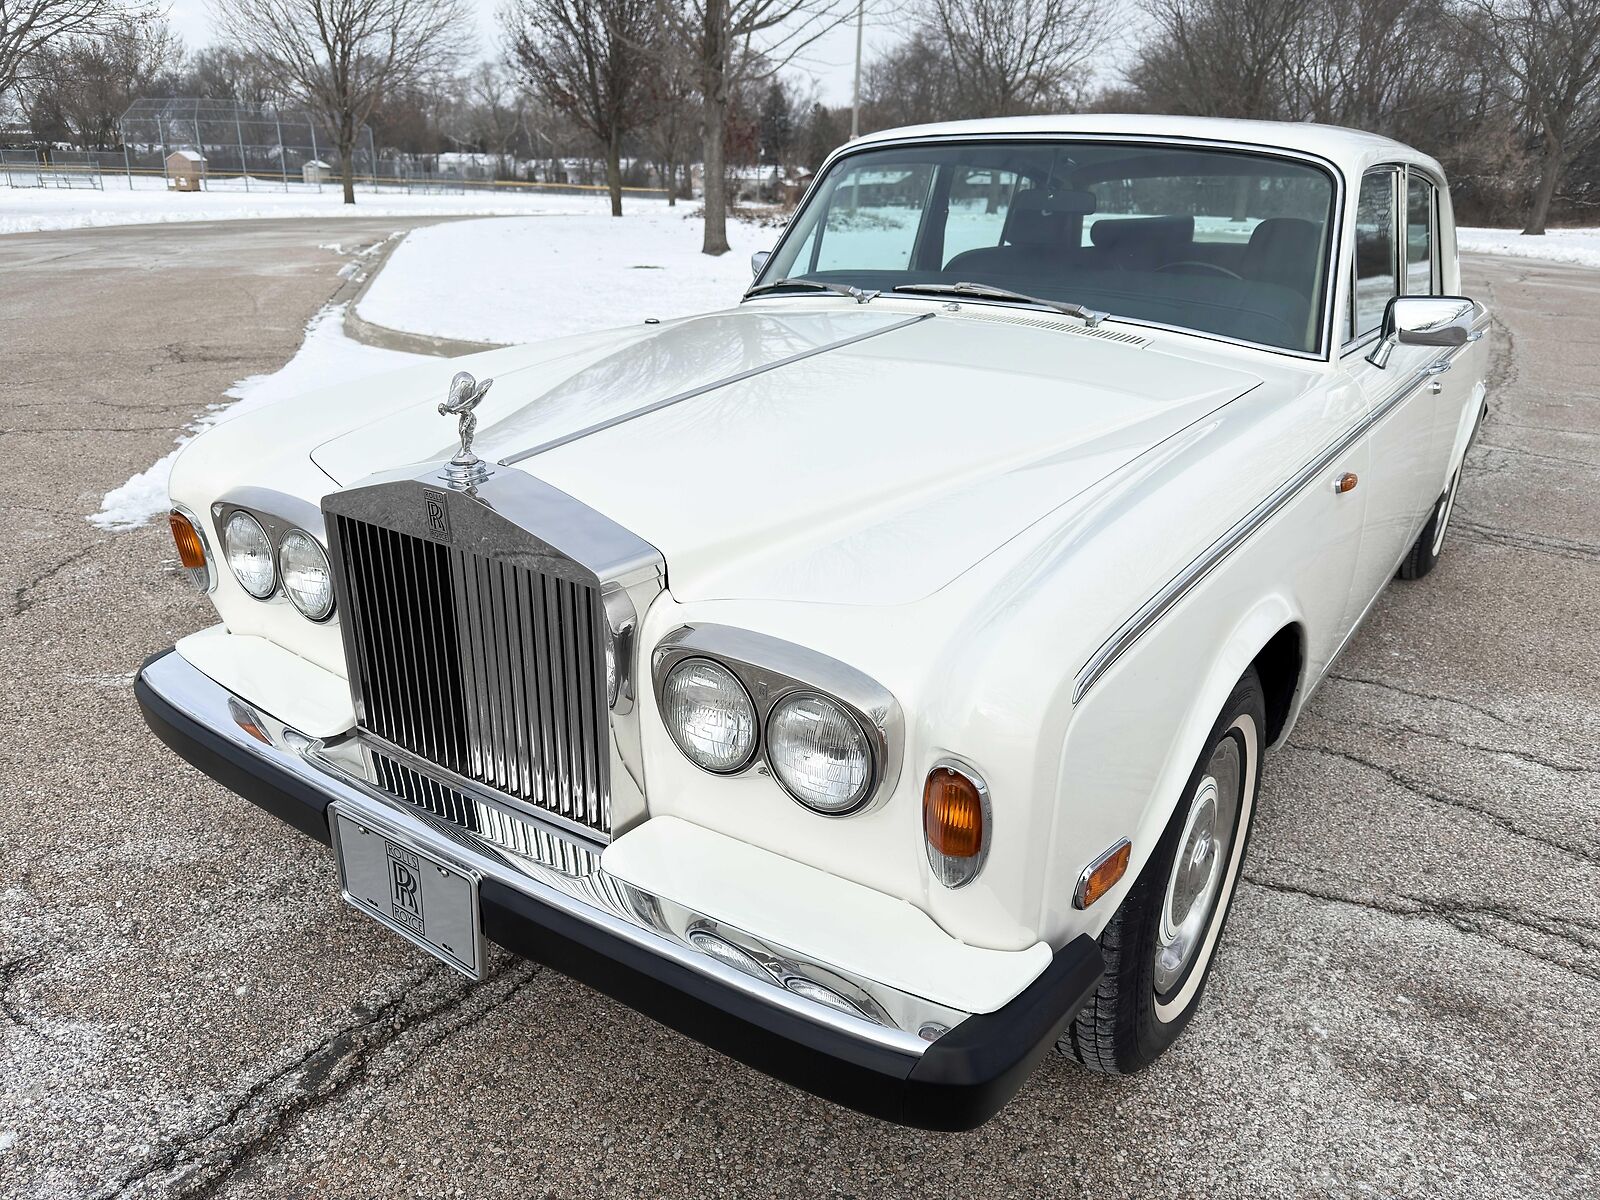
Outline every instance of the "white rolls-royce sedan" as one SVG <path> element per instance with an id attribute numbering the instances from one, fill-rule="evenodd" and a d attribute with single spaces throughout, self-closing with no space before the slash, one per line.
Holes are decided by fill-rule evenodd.
<path id="1" fill-rule="evenodd" d="M 181 562 L 220 620 L 143 664 L 136 695 L 158 737 L 229 788 L 332 848 L 328 890 L 469 977 L 484 971 L 488 941 L 547 964 L 759 1069 L 858 1110 L 918 1127 L 969 1128 L 994 1115 L 1052 1046 L 1098 1072 L 1131 1072 L 1156 1060 L 1194 1014 L 1214 963 L 1248 840 L 1263 764 L 1388 580 L 1424 577 L 1443 551 L 1464 456 L 1485 407 L 1486 311 L 1460 291 L 1450 191 L 1436 161 L 1379 136 L 1311 125 L 1095 115 L 979 121 L 877 133 L 835 151 L 744 294 L 723 311 L 446 360 L 260 408 L 192 441 L 172 471 L 172 526 Z"/>

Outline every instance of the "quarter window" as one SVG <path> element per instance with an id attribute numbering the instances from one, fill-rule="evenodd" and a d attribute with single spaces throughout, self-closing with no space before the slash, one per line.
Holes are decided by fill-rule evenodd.
<path id="1" fill-rule="evenodd" d="M 1414 172 L 1408 172 L 1407 187 L 1406 254 L 1406 295 L 1437 295 L 1438 288 L 1435 190 L 1431 184 Z"/>
<path id="2" fill-rule="evenodd" d="M 1390 168 L 1366 174 L 1362 181 L 1357 204 L 1352 336 L 1359 338 L 1379 328 L 1389 300 L 1398 294 L 1395 218 L 1397 203 L 1397 173 Z"/>

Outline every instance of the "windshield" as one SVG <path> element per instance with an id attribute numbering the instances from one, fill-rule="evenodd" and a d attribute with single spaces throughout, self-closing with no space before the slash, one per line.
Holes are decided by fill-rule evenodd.
<path id="1" fill-rule="evenodd" d="M 757 283 L 804 278 L 884 292 L 908 285 L 978 283 L 1132 318 L 1300 352 L 1319 352 L 1334 188 L 1330 173 L 1305 163 L 1259 154 L 1175 146 L 1077 142 L 987 142 L 883 148 L 853 153 L 835 162 L 794 219 Z"/>

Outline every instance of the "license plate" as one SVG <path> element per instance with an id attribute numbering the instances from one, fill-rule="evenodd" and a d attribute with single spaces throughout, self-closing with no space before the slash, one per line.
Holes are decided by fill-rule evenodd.
<path id="1" fill-rule="evenodd" d="M 483 954 L 477 874 L 442 859 L 398 830 L 364 814 L 329 806 L 330 825 L 344 900 L 472 979 L 481 978 Z"/>

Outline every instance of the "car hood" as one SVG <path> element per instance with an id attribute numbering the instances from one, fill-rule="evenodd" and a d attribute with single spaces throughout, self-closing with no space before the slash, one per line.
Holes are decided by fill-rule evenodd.
<path id="1" fill-rule="evenodd" d="M 566 491 L 654 544 L 667 560 L 669 585 L 680 599 L 769 598 L 835 603 L 903 604 L 928 595 L 1035 522 L 1169 437 L 1259 384 L 1257 376 L 1180 355 L 1119 331 L 1100 338 L 1074 324 L 966 306 L 958 314 L 910 309 L 811 306 L 794 300 L 472 357 L 419 372 L 412 387 L 388 381 L 393 403 L 380 417 L 314 448 L 313 461 L 341 485 L 400 463 L 445 458 L 455 451 L 454 428 L 436 413 L 445 375 L 462 365 L 497 380 L 478 411 L 477 451 L 501 470 L 524 470 Z"/>

